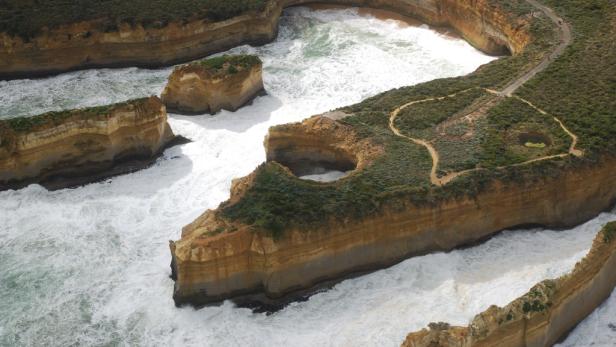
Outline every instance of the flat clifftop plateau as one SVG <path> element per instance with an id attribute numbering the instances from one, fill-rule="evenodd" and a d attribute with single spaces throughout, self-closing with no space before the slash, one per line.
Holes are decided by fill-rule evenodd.
<path id="1" fill-rule="evenodd" d="M 601 230 L 595 238 L 591 249 L 585 258 L 577 263 L 573 271 L 563 277 L 543 281 L 534 286 L 529 292 L 504 307 L 493 306 L 476 316 L 467 327 L 452 327 L 445 323 L 431 323 L 429 328 L 408 335 L 402 346 L 407 347 L 460 347 L 483 346 L 523 347 L 527 346 L 538 347 L 551 347 L 560 340 L 581 321 L 599 306 L 612 292 L 616 284 L 616 223 L 610 223 Z"/>
<path id="2" fill-rule="evenodd" d="M 83 184 L 126 172 L 134 171 L 149 165 L 166 147 L 174 142 L 176 138 L 168 124 L 166 110 L 159 98 L 151 97 L 113 105 L 85 109 L 48 113 L 37 116 L 0 121 L 0 190 L 22 187 L 32 183 L 39 183 L 51 189 L 56 189 Z"/>
<path id="3" fill-rule="evenodd" d="M 265 91 L 262 76 L 262 62 L 257 56 L 222 56 L 192 63 L 176 68 L 171 75 L 161 97 L 170 112 L 189 114 L 216 113 L 222 109 L 235 111 Z"/>
<path id="4" fill-rule="evenodd" d="M 616 67 L 608 62 L 616 58 L 612 43 L 616 33 L 615 3 L 600 0 L 594 8 L 583 7 L 583 0 L 569 2 L 522 0 L 512 2 L 486 1 L 472 2 L 460 1 L 439 7 L 431 13 L 451 13 L 467 23 L 483 20 L 490 25 L 490 37 L 501 37 L 514 54 L 491 62 L 465 77 L 438 80 L 393 90 L 300 123 L 273 127 L 265 142 L 267 161 L 246 178 L 234 181 L 231 198 L 184 228 L 181 239 L 171 243 L 173 276 L 176 280 L 174 295 L 176 303 L 201 305 L 229 299 L 248 304 L 257 303 L 276 308 L 298 294 L 355 274 L 388 266 L 414 255 L 446 250 L 484 239 L 501 230 L 528 224 L 562 228 L 586 221 L 616 202 L 616 109 L 610 88 Z M 350 173 L 337 181 L 322 184 L 299 178 L 325 169 Z M 415 1 L 398 3 L 416 7 Z M 431 2 L 421 2 L 426 12 Z"/>
<path id="5" fill-rule="evenodd" d="M 279 18 L 284 8 L 316 2 L 304 0 L 270 0 L 241 2 L 247 6 L 239 6 L 219 15 L 212 16 L 212 12 L 226 6 L 235 6 L 236 2 L 210 0 L 190 13 L 154 12 L 155 2 L 143 4 L 144 9 L 135 13 L 132 17 L 125 18 L 132 10 L 122 14 L 121 8 L 117 9 L 121 15 L 110 14 L 104 18 L 75 17 L 70 20 L 51 23 L 47 19 L 34 27 L 21 28 L 20 16 L 7 15 L 9 25 L 0 35 L 0 79 L 5 79 L 40 76 L 87 68 L 135 66 L 154 68 L 193 60 L 243 44 L 262 44 L 273 40 L 276 35 Z M 465 1 L 441 0 L 413 1 L 404 0 L 326 0 L 321 3 L 368 7 L 395 11 L 401 15 L 413 17 L 432 25 L 450 26 L 478 48 L 493 54 L 501 54 L 508 51 L 518 53 L 528 41 L 527 29 L 523 21 L 517 22 L 509 20 L 499 8 L 491 5 L 498 4 L 497 0 Z M 15 9 L 27 12 L 31 9 L 26 3 L 14 4 Z M 43 16 L 44 10 L 30 14 L 37 18 Z M 51 12 L 58 11 L 59 7 L 49 8 Z M 182 4 L 171 4 L 174 9 Z M 26 22 L 39 23 L 34 20 Z"/>

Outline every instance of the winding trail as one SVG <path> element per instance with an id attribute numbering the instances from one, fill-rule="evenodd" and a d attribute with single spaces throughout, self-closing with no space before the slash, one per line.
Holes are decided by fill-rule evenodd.
<path id="1" fill-rule="evenodd" d="M 571 27 L 550 8 L 541 4 L 535 0 L 525 0 L 530 4 L 544 13 L 559 29 L 560 43 L 554 50 L 537 65 L 522 76 L 513 81 L 499 93 L 504 96 L 510 97 L 514 92 L 539 73 L 543 71 L 556 59 L 563 54 L 565 50 L 572 42 L 572 38 Z"/>
<path id="2" fill-rule="evenodd" d="M 552 52 L 541 60 L 538 64 L 521 76 L 512 81 L 500 91 L 486 88 L 480 88 L 497 97 L 502 98 L 513 97 L 527 104 L 540 113 L 549 116 L 547 112 L 541 109 L 529 101 L 518 96 L 514 96 L 513 93 L 539 73 L 543 71 L 556 59 L 563 54 L 565 50 L 572 42 L 572 38 L 571 27 L 550 8 L 541 4 L 535 0 L 525 0 L 546 15 L 559 29 L 560 43 Z M 439 153 L 429 141 L 422 139 L 418 139 L 402 134 L 395 124 L 397 118 L 401 111 L 410 106 L 428 101 L 441 100 L 464 93 L 479 87 L 464 90 L 448 95 L 440 97 L 433 97 L 409 102 L 398 107 L 390 113 L 389 122 L 389 128 L 396 136 L 404 138 L 424 147 L 427 149 L 431 156 L 433 164 L 431 170 L 430 177 L 431 183 L 437 186 L 443 186 L 460 176 L 474 171 L 487 170 L 483 168 L 475 168 L 457 172 L 453 172 L 441 177 L 438 176 L 438 170 L 440 158 Z M 509 165 L 512 167 L 525 165 L 536 162 L 558 158 L 562 158 L 571 155 L 578 157 L 583 156 L 583 151 L 576 148 L 578 141 L 578 137 L 567 128 L 560 119 L 554 116 L 551 116 L 572 139 L 569 151 L 565 153 L 537 158 L 520 163 Z M 499 170 L 508 166 L 497 167 Z"/>

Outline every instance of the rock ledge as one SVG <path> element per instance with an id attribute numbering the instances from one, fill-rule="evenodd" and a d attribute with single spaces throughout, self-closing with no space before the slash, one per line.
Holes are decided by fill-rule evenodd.
<path id="1" fill-rule="evenodd" d="M 258 57 L 250 55 L 240 56 L 222 56 L 196 62 L 179 67 L 174 70 L 162 95 L 162 99 L 170 112 L 186 114 L 218 113 L 221 109 L 235 111 L 264 91 L 262 76 L 262 62 Z"/>

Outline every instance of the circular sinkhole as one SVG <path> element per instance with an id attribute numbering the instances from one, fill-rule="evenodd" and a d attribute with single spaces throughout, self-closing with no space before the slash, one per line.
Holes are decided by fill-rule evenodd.
<path id="1" fill-rule="evenodd" d="M 281 148 L 277 148 L 268 153 L 268 161 L 274 161 L 286 167 L 296 176 L 301 179 L 322 182 L 331 182 L 336 181 L 344 177 L 357 168 L 357 160 L 356 156 L 342 149 L 326 145 L 312 146 L 305 145 L 303 146 L 297 146 Z"/>
<path id="2" fill-rule="evenodd" d="M 539 132 L 526 132 L 518 134 L 518 141 L 520 145 L 528 148 L 532 148 L 541 149 L 550 146 L 552 142 L 549 136 Z"/>

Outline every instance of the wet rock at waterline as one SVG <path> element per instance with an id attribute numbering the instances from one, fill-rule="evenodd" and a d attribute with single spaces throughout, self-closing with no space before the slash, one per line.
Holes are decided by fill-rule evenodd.
<path id="1" fill-rule="evenodd" d="M 39 183 L 51 189 L 58 189 L 87 183 L 115 175 L 138 170 L 149 165 L 166 147 L 181 140 L 174 135 L 167 121 L 167 114 L 165 108 L 158 97 L 150 97 L 107 106 L 48 113 L 32 117 L 14 118 L 0 121 L 0 190 L 22 187 L 32 183 Z"/>
<path id="2" fill-rule="evenodd" d="M 262 143 L 269 126 L 300 121 L 306 117 L 357 102 L 382 91 L 428 80 L 465 74 L 492 60 L 458 39 L 447 38 L 425 27 L 403 27 L 391 21 L 382 21 L 353 9 L 314 11 L 302 7 L 285 10 L 277 40 L 263 47 L 238 47 L 228 54 L 253 53 L 264 59 L 264 81 L 269 94 L 232 114 L 225 111 L 214 117 L 185 117 L 170 115 L 169 122 L 175 133 L 190 137 L 194 143 L 166 150 L 163 158 L 150 168 L 122 176 L 104 184 L 94 184 L 76 189 L 48 192 L 34 186 L 22 190 L 0 192 L 0 240 L 10 247 L 0 247 L 0 293 L 0 304 L 4 309 L 0 321 L 0 345 L 114 345 L 170 346 L 174 345 L 230 347 L 266 341 L 269 346 L 398 346 L 409 331 L 420 329 L 431 321 L 445 321 L 462 326 L 490 304 L 504 305 L 528 290 L 536 281 L 566 273 L 587 251 L 597 229 L 615 214 L 606 214 L 583 227 L 562 231 L 528 230 L 503 233 L 482 245 L 453 252 L 414 258 L 390 268 L 344 282 L 301 303 L 294 303 L 273 315 L 256 314 L 227 303 L 199 310 L 175 308 L 170 297 L 174 281 L 170 281 L 168 239 L 178 237 L 180 227 L 190 222 L 205 209 L 214 207 L 227 198 L 232 178 L 244 176 L 265 159 Z M 78 71 L 47 79 L 0 82 L 0 114 L 5 115 L 37 114 L 61 108 L 79 108 L 161 93 L 171 69 L 153 70 L 130 68 Z M 593 319 L 578 337 L 581 345 L 609 337 L 607 321 L 614 322 L 614 299 L 609 309 Z"/>
<path id="3" fill-rule="evenodd" d="M 530 291 L 503 307 L 492 306 L 477 315 L 467 327 L 453 327 L 446 323 L 430 323 L 429 328 L 408 335 L 401 347 L 470 347 L 477 346 L 524 347 L 528 346 L 547 347 L 552 346 L 565 337 L 579 322 L 583 320 L 609 297 L 616 285 L 616 274 L 613 270 L 616 265 L 616 222 L 606 224 L 595 238 L 588 254 L 578 262 L 572 272 L 555 279 L 547 279 L 533 286 Z"/>

